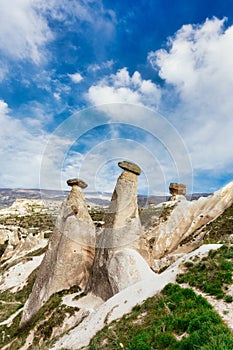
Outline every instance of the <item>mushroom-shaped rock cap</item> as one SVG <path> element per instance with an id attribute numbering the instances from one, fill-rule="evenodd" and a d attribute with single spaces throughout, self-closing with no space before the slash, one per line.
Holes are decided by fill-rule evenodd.
<path id="1" fill-rule="evenodd" d="M 127 161 L 123 161 L 118 163 L 118 166 L 124 170 L 127 170 L 137 175 L 140 175 L 141 171 L 140 167 L 137 165 L 133 163 Z"/>
<path id="2" fill-rule="evenodd" d="M 169 188 L 170 193 L 173 195 L 186 195 L 186 186 L 185 184 L 175 183 L 170 183 Z"/>
<path id="3" fill-rule="evenodd" d="M 88 186 L 84 181 L 77 178 L 75 178 L 67 180 L 67 182 L 68 186 L 72 186 L 76 185 L 83 189 L 87 187 Z"/>

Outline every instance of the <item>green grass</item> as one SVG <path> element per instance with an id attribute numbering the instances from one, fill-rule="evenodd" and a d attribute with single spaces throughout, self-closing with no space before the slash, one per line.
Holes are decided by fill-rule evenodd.
<path id="1" fill-rule="evenodd" d="M 0 314 L 0 320 L 2 321 L 7 319 L 19 309 L 23 307 L 23 306 L 30 294 L 36 277 L 37 269 L 35 269 L 28 278 L 27 284 L 25 286 L 22 290 L 16 293 L 12 293 L 8 290 L 0 293 L 0 305 L 1 309 Z M 26 332 L 20 332 L 20 336 L 18 336 L 19 332 L 19 324 L 22 316 L 22 312 L 19 315 L 15 317 L 11 326 L 7 327 L 6 325 L 0 326 L 0 348 L 8 343 L 14 339 L 14 343 L 11 346 L 11 350 L 15 350 L 20 348 L 20 345 L 23 345 L 24 340 L 25 340 L 28 333 Z M 3 334 L 6 334 L 4 339 Z"/>
<path id="2" fill-rule="evenodd" d="M 233 335 L 229 329 L 225 326 L 220 317 L 213 309 L 211 305 L 202 297 L 196 294 L 190 288 L 183 289 L 178 285 L 168 284 L 160 294 L 148 299 L 140 306 L 135 306 L 131 313 L 125 316 L 121 319 L 113 322 L 98 333 L 91 341 L 89 345 L 89 350 L 104 349 L 109 350 L 123 348 L 129 350 L 145 350 L 162 349 L 173 350 L 177 349 L 182 350 L 192 350 L 196 349 L 207 350 L 215 349 L 213 350 L 233 349 Z M 177 340 L 177 336 L 183 335 L 187 335 L 180 340 Z"/>
<path id="3" fill-rule="evenodd" d="M 76 307 L 70 307 L 62 304 L 62 298 L 65 294 L 69 294 L 79 291 L 78 287 L 76 286 L 68 290 L 57 293 L 50 297 L 48 301 L 39 311 L 32 321 L 30 326 L 33 325 L 37 325 L 35 328 L 35 332 L 34 336 L 33 345 L 28 349 L 34 349 L 34 346 L 38 345 L 40 341 L 41 342 L 49 344 L 50 342 L 53 329 L 55 327 L 61 326 L 67 315 L 72 316 L 75 312 L 80 310 Z M 29 328 L 26 326 L 26 330 Z"/>
<path id="4" fill-rule="evenodd" d="M 183 274 L 177 275 L 177 283 L 188 283 L 190 286 L 195 287 L 208 294 L 216 296 L 217 299 L 225 298 L 225 302 L 232 302 L 232 296 L 227 295 L 228 285 L 231 285 L 233 281 L 232 277 L 233 267 L 233 246 L 229 245 L 230 246 L 224 245 L 218 250 L 212 250 L 209 252 L 208 257 L 206 257 L 201 260 L 194 263 L 188 261 L 185 265 L 188 270 Z"/>
<path id="5" fill-rule="evenodd" d="M 61 326 L 64 320 L 67 315 L 72 315 L 80 309 L 73 307 L 62 305 L 62 297 L 65 295 L 80 291 L 78 287 L 74 286 L 67 290 L 62 291 L 52 295 L 45 305 L 41 308 L 31 321 L 23 328 L 19 328 L 19 326 L 22 315 L 21 313 L 14 319 L 12 324 L 9 328 L 6 326 L 0 326 L 0 348 L 12 341 L 14 341 L 9 349 L 13 350 L 17 350 L 23 345 L 31 329 L 35 329 L 35 336 L 33 344 L 30 348 L 31 349 L 39 345 L 39 341 L 49 345 L 51 335 L 54 327 Z M 20 292 L 11 295 L 8 299 L 22 300 L 25 302 L 32 289 L 32 281 L 34 277 L 32 276 L 29 280 L 29 284 Z M 16 311 L 11 308 L 12 313 L 4 314 L 4 320 Z M 14 305 L 16 310 L 24 305 L 22 304 Z M 4 331 L 7 336 L 4 340 L 1 336 Z M 7 292 L 4 292 L 5 300 Z M 14 304 L 7 304 L 12 306 Z M 0 298 L 4 295 L 0 295 Z"/>
<path id="6" fill-rule="evenodd" d="M 1 300 L 0 303 L 0 322 L 1 322 L 7 319 L 19 309 L 24 305 L 18 302 L 12 302 L 14 303 L 9 302 L 3 303 Z"/>

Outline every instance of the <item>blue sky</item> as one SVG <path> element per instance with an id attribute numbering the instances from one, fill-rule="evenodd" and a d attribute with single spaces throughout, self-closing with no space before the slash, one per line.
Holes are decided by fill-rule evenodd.
<path id="1" fill-rule="evenodd" d="M 170 182 L 186 182 L 189 192 L 212 192 L 232 180 L 233 160 L 232 156 L 233 104 L 232 98 L 233 80 L 233 1 L 166 0 L 146 1 L 102 1 L 52 0 L 48 2 L 40 0 L 17 0 L 12 3 L 0 0 L 0 125 L 1 153 L 0 187 L 29 188 L 66 188 L 65 180 L 70 177 L 81 177 L 89 183 L 88 191 L 112 191 L 120 170 L 116 165 L 119 160 L 126 159 L 138 163 L 144 171 L 139 179 L 139 193 L 166 194 Z"/>

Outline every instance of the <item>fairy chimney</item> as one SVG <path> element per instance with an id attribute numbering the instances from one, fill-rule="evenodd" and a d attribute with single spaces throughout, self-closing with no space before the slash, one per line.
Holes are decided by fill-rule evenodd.
<path id="1" fill-rule="evenodd" d="M 84 181 L 77 179 L 71 179 L 66 182 L 71 188 L 68 198 L 63 202 L 55 227 L 54 232 L 49 242 L 47 251 L 41 264 L 30 296 L 25 305 L 21 322 L 21 326 L 27 323 L 37 312 L 50 297 L 53 294 L 76 285 L 84 289 L 88 280 L 93 262 L 94 258 L 95 242 L 95 226 L 88 212 L 87 206 L 85 202 L 82 189 L 88 186 Z"/>
<path id="2" fill-rule="evenodd" d="M 135 164 L 126 161 L 117 163 L 124 171 L 119 177 L 107 212 L 105 218 L 105 223 L 104 228 L 98 239 L 93 267 L 89 282 L 85 291 L 91 292 L 105 300 L 106 300 L 123 289 L 141 280 L 152 273 L 149 267 L 143 258 L 137 251 L 139 248 L 139 239 L 142 234 L 141 224 L 138 212 L 137 195 L 137 177 L 141 172 L 140 168 Z"/>

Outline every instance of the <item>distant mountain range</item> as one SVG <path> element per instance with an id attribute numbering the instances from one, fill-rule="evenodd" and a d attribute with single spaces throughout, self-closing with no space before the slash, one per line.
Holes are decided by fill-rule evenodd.
<path id="1" fill-rule="evenodd" d="M 7 207 L 13 204 L 16 198 L 39 199 L 49 200 L 60 201 L 64 200 L 68 195 L 69 191 L 48 190 L 34 189 L 16 189 L 4 188 L 0 190 L 0 208 Z M 105 193 L 97 192 L 86 192 L 85 197 L 88 203 L 91 203 L 97 205 L 107 206 L 111 198 L 112 193 L 103 192 Z M 158 204 L 162 202 L 166 201 L 171 197 L 166 195 L 162 196 L 151 195 L 151 196 L 142 195 L 138 194 L 138 200 L 139 206 L 146 206 L 149 204 Z M 202 196 L 205 197 L 211 194 L 209 193 L 195 193 L 188 196 L 187 195 L 188 199 L 195 200 Z"/>

